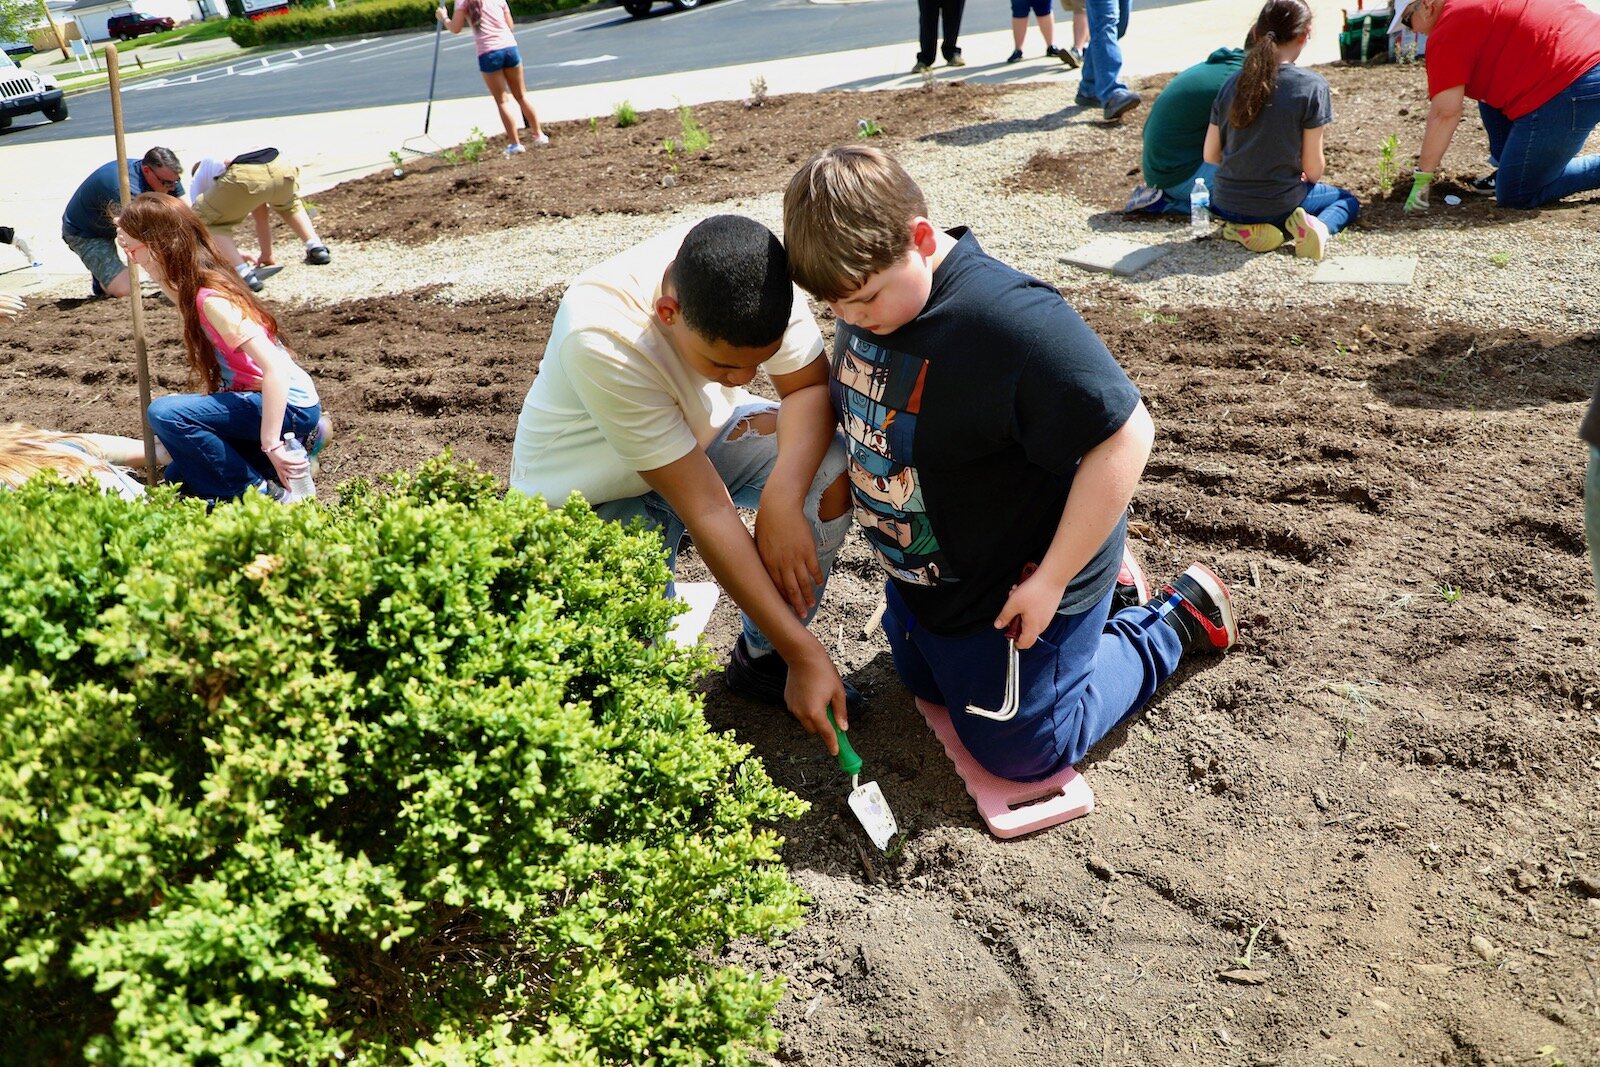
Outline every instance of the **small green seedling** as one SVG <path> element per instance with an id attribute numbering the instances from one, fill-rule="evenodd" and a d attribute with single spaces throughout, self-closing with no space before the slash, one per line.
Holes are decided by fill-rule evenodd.
<path id="1" fill-rule="evenodd" d="M 1252 968 L 1254 964 L 1254 953 L 1256 942 L 1264 927 L 1264 924 L 1258 924 L 1251 929 L 1246 946 L 1242 955 L 1235 958 L 1234 963 L 1238 966 L 1246 968 Z"/>
<path id="2" fill-rule="evenodd" d="M 680 128 L 679 148 L 684 155 L 695 155 L 711 145 L 711 138 L 699 124 L 691 107 L 687 105 L 679 105 L 678 112 Z"/>
<path id="3" fill-rule="evenodd" d="M 404 176 L 403 158 L 400 152 L 391 150 L 388 154 L 393 166 L 393 176 L 398 178 Z"/>
<path id="4" fill-rule="evenodd" d="M 1147 309 L 1139 309 L 1138 314 L 1140 321 L 1147 325 L 1173 326 L 1178 324 L 1178 319 L 1176 315 L 1166 314 Z"/>
<path id="5" fill-rule="evenodd" d="M 488 140 L 487 136 L 481 128 L 473 127 L 470 132 L 469 137 L 461 146 L 461 156 L 467 163 L 476 165 L 482 158 L 487 148 Z"/>
<path id="6" fill-rule="evenodd" d="M 663 141 L 663 150 L 668 157 L 670 169 L 673 174 L 678 173 L 679 167 L 676 157 L 678 149 L 677 143 L 672 138 L 668 138 Z"/>
<path id="7" fill-rule="evenodd" d="M 1488 259 L 1491 264 L 1499 268 L 1505 268 L 1511 262 L 1512 256 L 1510 252 L 1504 251 L 1498 251 L 1489 254 Z"/>
<path id="8" fill-rule="evenodd" d="M 883 133 L 882 127 L 873 118 L 864 118 L 858 121 L 858 137 L 865 139 L 875 137 Z"/>
<path id="9" fill-rule="evenodd" d="M 1397 171 L 1396 160 L 1399 144 L 1397 136 L 1391 133 L 1381 146 L 1381 156 L 1379 166 L 1378 181 L 1381 192 L 1384 196 L 1388 196 L 1393 189 Z"/>
<path id="10" fill-rule="evenodd" d="M 745 108 L 759 107 L 765 104 L 768 93 L 768 85 L 764 77 L 759 75 L 750 81 L 750 96 L 743 101 Z"/>
<path id="11" fill-rule="evenodd" d="M 590 123 L 591 132 L 598 135 L 598 118 L 594 116 L 591 116 Z"/>
<path id="12" fill-rule="evenodd" d="M 1448 604 L 1454 605 L 1460 602 L 1464 596 L 1464 590 L 1460 587 L 1447 582 L 1441 582 L 1435 589 L 1436 594 Z"/>
<path id="13" fill-rule="evenodd" d="M 615 123 L 618 128 L 627 128 L 639 123 L 639 114 L 627 100 L 623 100 L 614 105 L 613 112 Z"/>

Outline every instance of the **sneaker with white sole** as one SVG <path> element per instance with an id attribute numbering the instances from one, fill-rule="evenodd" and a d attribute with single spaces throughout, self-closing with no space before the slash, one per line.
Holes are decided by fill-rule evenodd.
<path id="1" fill-rule="evenodd" d="M 1220 577 L 1205 564 L 1195 563 L 1161 590 L 1150 603 L 1179 636 L 1185 654 L 1197 651 L 1224 652 L 1238 643 L 1239 634 L 1237 622 L 1229 591 Z"/>
<path id="2" fill-rule="evenodd" d="M 1472 194 L 1491 197 L 1496 195 L 1497 170 L 1473 180 L 1465 184 L 1464 188 Z"/>
<path id="3" fill-rule="evenodd" d="M 1283 230 L 1269 222 L 1249 223 L 1239 223 L 1225 222 L 1222 228 L 1223 239 L 1239 243 L 1252 252 L 1264 253 L 1273 251 L 1283 245 L 1285 238 Z"/>
<path id="4" fill-rule="evenodd" d="M 313 478 L 320 476 L 320 467 L 319 456 L 331 440 L 333 433 L 332 421 L 324 414 L 319 419 L 307 444 L 307 458 L 310 464 Z"/>
<path id="5" fill-rule="evenodd" d="M 1325 257 L 1330 236 L 1326 226 L 1321 220 L 1309 214 L 1302 208 L 1296 208 L 1285 221 L 1284 229 L 1295 243 L 1295 255 L 1300 258 L 1309 258 L 1319 262 Z"/>
<path id="6" fill-rule="evenodd" d="M 517 154 L 521 154 L 526 151 L 525 147 L 519 143 L 513 143 L 506 146 L 503 153 L 507 158 Z"/>
<path id="7" fill-rule="evenodd" d="M 548 146 L 550 142 L 549 136 L 542 131 L 538 136 L 532 139 L 531 143 L 536 147 L 541 147 Z"/>

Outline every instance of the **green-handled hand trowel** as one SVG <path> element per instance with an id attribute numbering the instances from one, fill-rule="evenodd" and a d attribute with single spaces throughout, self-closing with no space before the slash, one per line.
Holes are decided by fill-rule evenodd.
<path id="1" fill-rule="evenodd" d="M 852 789 L 847 803 L 879 850 L 887 850 L 889 843 L 898 831 L 895 818 L 877 783 L 873 781 L 862 784 L 859 780 L 863 762 L 851 745 L 845 733 L 839 730 L 830 706 L 827 716 L 834 730 L 839 750 L 837 760 L 842 771 L 851 776 Z"/>

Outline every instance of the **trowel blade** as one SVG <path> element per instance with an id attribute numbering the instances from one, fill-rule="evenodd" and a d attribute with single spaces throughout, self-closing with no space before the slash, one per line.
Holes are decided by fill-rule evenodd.
<path id="1" fill-rule="evenodd" d="M 895 818 L 877 783 L 873 781 L 858 785 L 849 795 L 848 804 L 879 850 L 887 850 L 889 843 L 898 831 Z"/>

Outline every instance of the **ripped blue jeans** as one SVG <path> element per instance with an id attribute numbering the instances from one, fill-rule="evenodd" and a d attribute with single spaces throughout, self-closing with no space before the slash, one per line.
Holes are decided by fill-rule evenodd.
<path id="1" fill-rule="evenodd" d="M 705 450 L 737 507 L 754 510 L 759 507 L 761 493 L 778 459 L 778 435 L 757 433 L 745 423 L 750 417 L 767 411 L 777 413 L 777 404 L 763 402 L 739 407 Z M 804 620 L 808 625 L 821 601 L 829 574 L 853 519 L 849 509 L 835 519 L 824 521 L 818 517 L 822 493 L 846 471 L 846 454 L 842 436 L 836 434 L 804 498 L 804 512 L 810 521 L 823 581 L 814 588 L 815 605 Z M 596 514 L 611 521 L 627 522 L 638 516 L 660 532 L 667 550 L 669 568 L 676 572 L 676 558 L 686 527 L 666 499 L 653 491 L 640 496 L 605 502 L 594 507 Z M 741 613 L 746 646 L 757 655 L 773 651 L 773 645 L 748 616 Z M 730 435 L 743 426 L 746 432 L 730 440 Z"/>

